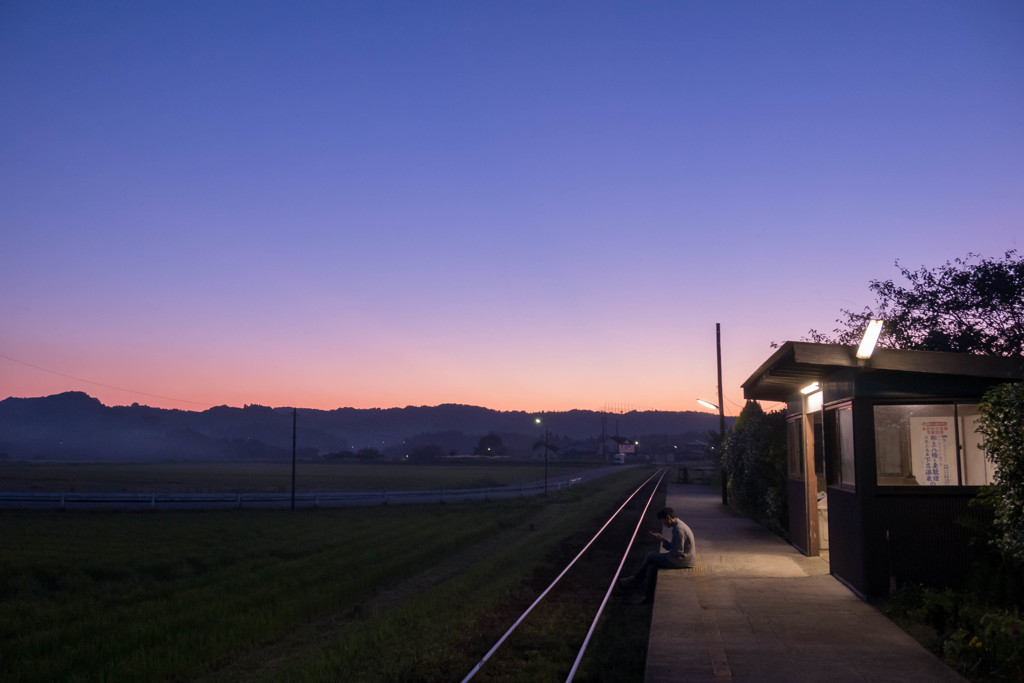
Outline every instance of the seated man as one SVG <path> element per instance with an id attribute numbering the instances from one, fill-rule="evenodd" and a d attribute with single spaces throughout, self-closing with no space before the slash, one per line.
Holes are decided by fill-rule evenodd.
<path id="1" fill-rule="evenodd" d="M 696 552 L 693 534 L 689 527 L 676 517 L 672 508 L 666 507 L 656 513 L 666 530 L 672 530 L 668 538 L 660 532 L 650 532 L 668 552 L 663 553 L 658 551 L 648 553 L 638 571 L 632 576 L 621 578 L 620 583 L 624 585 L 632 585 L 643 577 L 645 589 L 645 596 L 641 604 L 650 604 L 653 600 L 658 569 L 693 568 L 696 564 Z"/>

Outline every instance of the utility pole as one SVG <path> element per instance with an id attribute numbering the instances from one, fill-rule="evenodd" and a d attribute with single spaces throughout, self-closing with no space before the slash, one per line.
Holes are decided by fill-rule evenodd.
<path id="1" fill-rule="evenodd" d="M 543 426 L 544 430 L 544 495 L 548 496 L 548 427 L 546 421 L 547 417 L 545 413 L 542 413 L 542 417 L 535 418 L 535 423 Z"/>
<path id="2" fill-rule="evenodd" d="M 293 408 L 293 427 L 292 460 L 291 493 L 291 510 L 294 511 L 295 507 L 295 494 L 296 472 L 296 443 L 297 421 L 297 408 Z"/>
<path id="3" fill-rule="evenodd" d="M 545 487 L 545 496 L 549 495 L 548 494 L 548 451 L 549 447 L 548 442 L 548 429 L 546 421 L 544 426 L 545 430 L 545 446 L 544 444 L 545 452 L 545 461 L 544 459 L 545 467 L 544 471 Z"/>
<path id="4" fill-rule="evenodd" d="M 719 454 L 721 465 L 721 495 L 723 505 L 728 503 L 727 486 L 727 474 L 724 463 L 721 459 L 724 453 L 725 423 L 722 378 L 721 337 L 720 323 L 716 323 L 717 370 L 718 388 L 718 402 L 720 422 L 720 436 L 721 442 L 719 448 Z"/>
<path id="5" fill-rule="evenodd" d="M 608 461 L 607 456 L 607 449 L 606 445 L 607 435 L 607 416 L 602 415 L 602 430 L 601 449 L 601 453 L 603 461 L 607 464 Z"/>

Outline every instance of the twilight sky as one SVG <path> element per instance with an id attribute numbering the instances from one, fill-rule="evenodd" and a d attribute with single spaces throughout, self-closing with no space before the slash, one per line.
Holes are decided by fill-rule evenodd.
<path id="1" fill-rule="evenodd" d="M 528 2 L 523 0 L 314 2 L 204 1 L 82 3 L 14 0 L 0 3 L 0 398 L 83 390 L 111 405 L 133 403 L 194 410 L 221 404 L 337 408 L 464 403 L 505 410 L 626 409 L 700 410 L 695 398 L 716 399 L 715 324 L 721 322 L 726 412 L 736 414 L 743 403 L 740 385 L 771 353 L 770 343 L 803 338 L 811 328 L 831 330 L 841 309 L 871 305 L 870 280 L 900 277 L 894 264 L 933 267 L 971 251 L 993 257 L 1024 246 L 1024 2 L 1008 1 L 734 1 Z"/>

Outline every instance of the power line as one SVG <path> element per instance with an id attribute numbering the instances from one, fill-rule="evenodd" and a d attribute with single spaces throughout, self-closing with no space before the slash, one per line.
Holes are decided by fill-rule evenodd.
<path id="1" fill-rule="evenodd" d="M 0 358 L 31 368 L 44 372 L 69 379 L 105 388 L 148 397 L 208 407 L 212 404 L 165 396 L 164 396 L 107 384 L 86 379 L 67 374 L 20 360 L 0 353 Z"/>
<path id="2" fill-rule="evenodd" d="M 729 398 L 729 396 L 725 396 L 724 399 L 726 402 L 731 404 L 736 407 L 741 409 L 745 407 L 745 403 L 743 404 L 738 403 L 735 401 Z"/>

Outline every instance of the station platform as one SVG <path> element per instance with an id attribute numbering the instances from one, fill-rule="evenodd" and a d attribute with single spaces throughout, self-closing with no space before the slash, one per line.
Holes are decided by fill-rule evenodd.
<path id="1" fill-rule="evenodd" d="M 966 681 L 871 605 L 863 601 L 830 574 L 826 560 L 807 557 L 768 530 L 721 504 L 721 491 L 708 486 L 668 483 L 667 503 L 694 532 L 699 561 L 694 569 L 660 571 L 654 600 L 645 678 L 648 683 L 755 681 L 819 682 L 830 681 Z"/>

